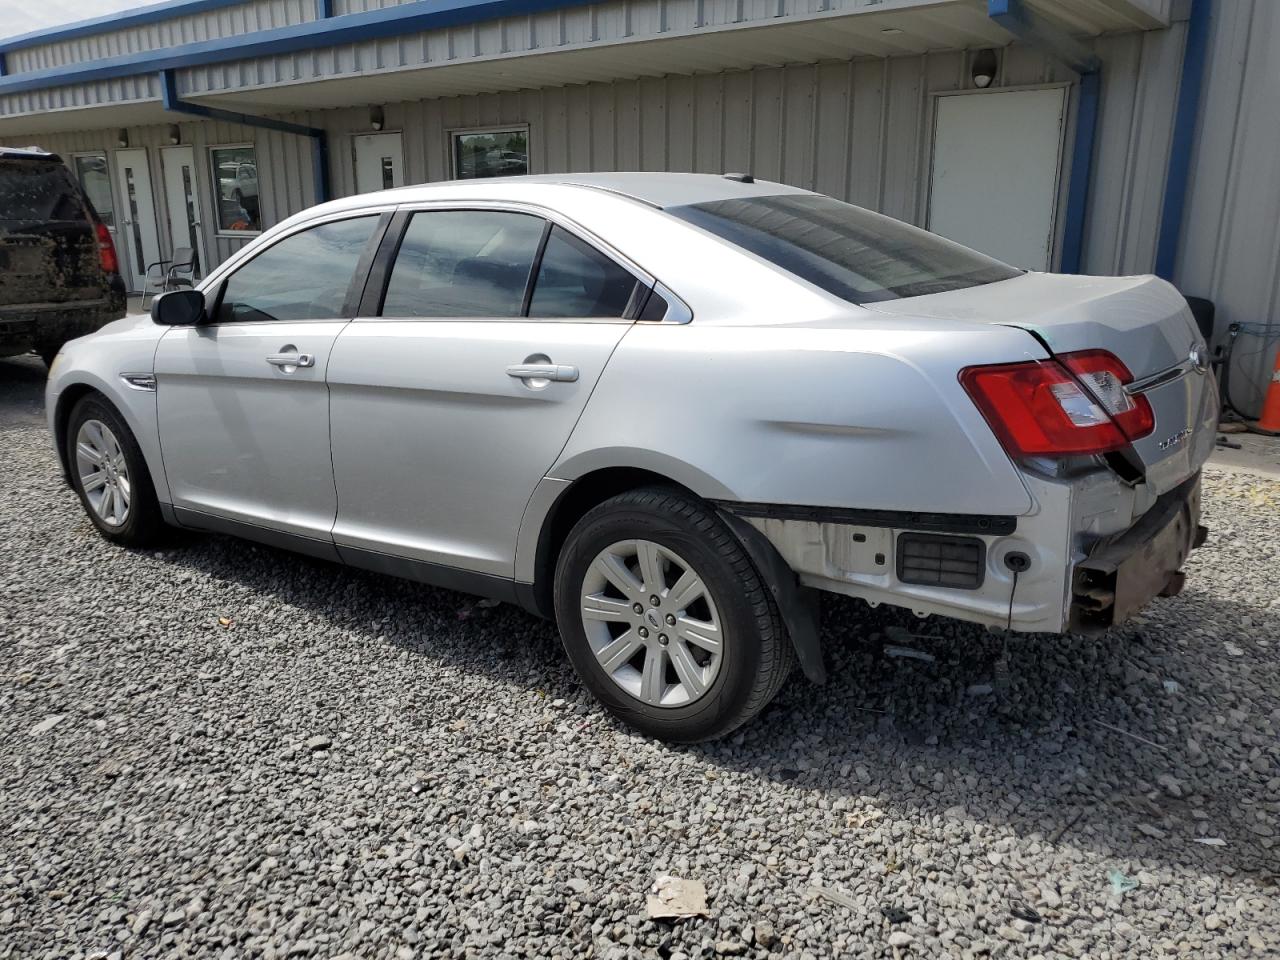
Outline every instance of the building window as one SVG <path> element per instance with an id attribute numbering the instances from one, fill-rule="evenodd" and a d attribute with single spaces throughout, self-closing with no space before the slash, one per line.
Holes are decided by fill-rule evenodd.
<path id="1" fill-rule="evenodd" d="M 257 232 L 261 230 L 258 171 L 255 148 L 249 145 L 210 148 L 210 152 L 217 213 L 217 230 L 221 233 Z"/>
<path id="2" fill-rule="evenodd" d="M 491 129 L 454 132 L 452 136 L 454 178 L 467 179 L 528 174 L 528 127 L 509 129 Z"/>
<path id="3" fill-rule="evenodd" d="M 106 153 L 79 154 L 73 157 L 74 169 L 77 177 L 102 222 L 109 228 L 115 228 L 114 209 L 107 162 Z"/>

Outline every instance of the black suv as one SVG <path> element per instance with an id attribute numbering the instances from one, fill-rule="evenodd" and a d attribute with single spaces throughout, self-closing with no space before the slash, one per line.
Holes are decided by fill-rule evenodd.
<path id="1" fill-rule="evenodd" d="M 0 147 L 0 358 L 33 350 L 50 364 L 64 342 L 90 332 L 125 314 L 126 295 L 110 233 L 59 156 L 40 150 Z"/>

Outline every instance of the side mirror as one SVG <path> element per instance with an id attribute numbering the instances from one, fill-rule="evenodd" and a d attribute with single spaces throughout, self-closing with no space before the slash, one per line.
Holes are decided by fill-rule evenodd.
<path id="1" fill-rule="evenodd" d="M 151 319 L 157 324 L 171 326 L 182 326 L 198 324 L 205 320 L 205 303 L 204 294 L 190 289 L 172 291 L 158 295 L 153 301 L 151 307 Z"/>

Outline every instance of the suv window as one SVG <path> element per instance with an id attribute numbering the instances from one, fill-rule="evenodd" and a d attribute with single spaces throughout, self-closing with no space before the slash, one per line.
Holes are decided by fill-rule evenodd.
<path id="1" fill-rule="evenodd" d="M 61 163 L 45 161 L 0 160 L 0 220 L 21 221 L 87 221 L 88 217 L 77 187 L 69 172 Z"/>
<path id="2" fill-rule="evenodd" d="M 363 251 L 371 236 L 378 218 L 371 215 L 322 224 L 285 237 L 232 273 L 225 283 L 216 318 L 219 323 L 282 320 L 340 319 L 344 317 L 347 294 Z"/>
<path id="3" fill-rule="evenodd" d="M 546 222 L 533 215 L 500 211 L 459 210 L 417 212 L 409 221 L 392 268 L 380 315 L 390 317 L 518 317 L 523 313 L 524 295 Z"/>
<path id="4" fill-rule="evenodd" d="M 666 208 L 668 212 L 737 245 L 845 300 L 862 303 L 943 292 L 1014 278 L 1022 272 L 968 248 L 900 221 L 820 195 L 778 195 L 743 199 L 735 199 Z"/>
<path id="5" fill-rule="evenodd" d="M 637 282 L 629 272 L 577 237 L 557 226 L 552 226 L 539 266 L 529 310 L 529 317 L 558 318 L 615 318 L 623 316 Z"/>

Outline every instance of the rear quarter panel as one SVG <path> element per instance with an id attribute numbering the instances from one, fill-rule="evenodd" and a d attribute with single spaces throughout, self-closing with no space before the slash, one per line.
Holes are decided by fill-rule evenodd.
<path id="1" fill-rule="evenodd" d="M 751 502 L 851 508 L 1021 515 L 1034 506 L 1024 482 L 957 381 L 957 371 L 968 364 L 1006 362 L 1045 356 L 1037 343 L 1022 330 L 888 319 L 852 307 L 842 320 L 743 326 L 701 323 L 637 325 L 624 337 L 550 477 L 568 481 L 607 466 L 633 466 L 657 471 L 707 497 Z"/>

